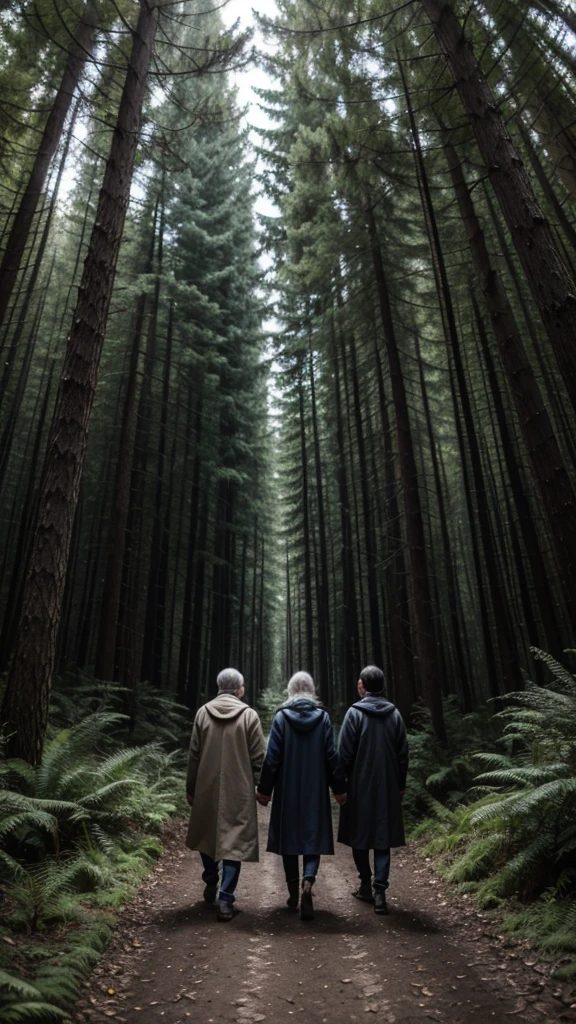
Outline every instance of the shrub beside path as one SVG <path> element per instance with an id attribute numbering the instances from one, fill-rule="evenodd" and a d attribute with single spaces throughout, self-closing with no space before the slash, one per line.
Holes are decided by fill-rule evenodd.
<path id="1" fill-rule="evenodd" d="M 92 976 L 72 1018 L 78 1024 L 115 1020 L 120 1024 L 297 1024 L 298 1020 L 311 1024 L 418 1024 L 435 1020 L 447 1024 L 488 1024 L 492 1022 L 576 1022 L 576 1004 L 568 986 L 553 981 L 551 965 L 535 959 L 526 946 L 500 935 L 495 915 L 477 910 L 472 901 L 440 881 L 416 849 L 397 850 L 393 860 L 388 917 L 378 918 L 370 906 L 359 903 L 350 895 L 357 879 L 349 851 L 337 846 L 336 857 L 324 859 L 315 892 L 316 920 L 306 924 L 285 907 L 286 894 L 280 858 L 263 853 L 261 864 L 244 865 L 237 896 L 240 913 L 228 924 L 216 922 L 215 909 L 203 903 L 198 857 L 183 849 L 184 826 L 178 822 L 169 837 L 166 853 L 151 878 L 122 915 L 113 943 Z M 265 849 L 268 812 L 261 813 L 261 850 Z"/>

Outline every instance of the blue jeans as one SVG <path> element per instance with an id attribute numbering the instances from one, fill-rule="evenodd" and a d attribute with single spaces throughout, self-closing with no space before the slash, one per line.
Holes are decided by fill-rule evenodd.
<path id="1" fill-rule="evenodd" d="M 235 898 L 234 893 L 238 883 L 241 867 L 241 862 L 229 860 L 222 860 L 222 879 L 218 899 L 231 904 L 235 902 Z M 204 869 L 202 876 L 203 881 L 207 884 L 217 884 L 218 880 L 218 862 L 214 861 L 208 854 L 200 853 Z"/>
<path id="2" fill-rule="evenodd" d="M 303 879 L 314 882 L 319 869 L 320 859 L 320 855 L 303 855 Z M 299 882 L 299 866 L 298 855 L 283 855 L 283 865 L 287 882 L 295 881 Z"/>
<path id="3" fill-rule="evenodd" d="M 385 892 L 389 884 L 389 878 L 391 858 L 390 849 L 374 849 L 374 891 Z M 372 874 L 369 856 L 370 851 L 366 849 L 353 849 L 353 857 L 360 876 L 360 881 L 362 885 L 371 885 L 372 879 Z"/>

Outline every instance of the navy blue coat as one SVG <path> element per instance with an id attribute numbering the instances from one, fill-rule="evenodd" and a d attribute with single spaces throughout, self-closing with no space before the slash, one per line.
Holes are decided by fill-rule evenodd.
<path id="1" fill-rule="evenodd" d="M 329 715 L 311 699 L 299 698 L 281 707 L 274 717 L 258 790 L 265 795 L 273 795 L 267 850 L 279 854 L 333 854 L 334 847 L 329 787 L 336 793 L 346 792 L 346 785 L 340 772 Z"/>
<path id="2" fill-rule="evenodd" d="M 397 708 L 383 697 L 369 694 L 347 711 L 339 736 L 339 753 L 342 769 L 348 779 L 348 800 L 340 810 L 338 841 L 357 849 L 384 849 L 405 845 L 400 792 L 405 788 L 408 765 L 408 746 L 404 722 Z"/>

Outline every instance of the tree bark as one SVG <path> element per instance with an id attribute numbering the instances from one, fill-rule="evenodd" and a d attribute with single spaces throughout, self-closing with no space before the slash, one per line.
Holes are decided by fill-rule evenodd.
<path id="1" fill-rule="evenodd" d="M 328 555 L 325 507 L 317 407 L 314 362 L 311 341 L 309 337 L 309 365 L 315 474 L 318 511 L 319 575 L 317 582 L 317 624 L 320 692 L 325 703 L 331 708 L 333 700 L 333 686 L 331 656 L 330 603 L 328 568 Z"/>
<path id="2" fill-rule="evenodd" d="M 133 37 L 132 50 L 90 243 L 73 318 L 48 444 L 46 465 L 24 597 L 22 615 L 15 639 L 14 652 L 8 675 L 1 717 L 7 728 L 9 753 L 37 766 L 42 756 L 56 645 L 75 514 L 86 453 L 88 434 L 104 337 L 130 191 L 144 99 L 159 11 L 143 0 Z"/>
<path id="3" fill-rule="evenodd" d="M 93 0 L 89 0 L 84 13 L 77 25 L 67 58 L 61 82 L 45 125 L 31 171 L 13 221 L 0 267 L 0 323 L 4 322 L 12 294 L 27 246 L 31 226 L 43 191 L 50 166 L 57 149 L 79 80 L 86 61 L 90 58 L 96 40 L 97 7 Z"/>
<path id="4" fill-rule="evenodd" d="M 376 223 L 370 195 L 364 194 L 363 204 L 371 250 L 379 305 L 390 370 L 398 439 L 400 475 L 404 499 L 407 545 L 413 596 L 414 617 L 413 622 L 417 664 L 417 673 L 424 701 L 430 710 L 434 731 L 443 744 L 446 740 L 441 694 L 437 668 L 436 644 L 424 530 L 405 384 L 394 327 L 392 311 Z"/>
<path id="5" fill-rule="evenodd" d="M 378 591 L 376 543 L 371 501 L 368 482 L 369 478 L 361 403 L 359 375 L 357 361 L 357 344 L 353 333 L 350 338 L 350 355 L 353 408 L 356 427 L 356 439 L 358 454 L 362 508 L 364 523 L 364 534 L 366 557 L 366 570 L 368 605 L 368 617 L 370 625 L 370 661 L 378 666 L 383 667 L 384 655 L 380 624 L 380 612 Z"/>
<path id="6" fill-rule="evenodd" d="M 312 577 L 311 556 L 312 552 L 309 499 L 308 468 L 304 391 L 304 380 L 303 365 L 300 366 L 298 385 L 299 405 L 302 487 L 303 538 L 304 550 L 304 580 L 306 647 L 306 669 L 314 676 L 314 639 L 312 593 Z"/>
<path id="7" fill-rule="evenodd" d="M 421 0 L 421 4 L 432 24 L 437 41 L 446 58 L 463 104 L 468 114 L 474 135 L 546 330 L 573 406 L 576 408 L 576 357 L 574 346 L 576 331 L 576 285 L 560 256 L 549 225 L 540 207 L 531 182 L 486 79 L 475 59 L 469 42 L 449 0 Z"/>
<path id="8" fill-rule="evenodd" d="M 95 678 L 110 681 L 114 679 L 116 640 L 123 568 L 125 540 L 130 500 L 131 467 L 133 456 L 138 398 L 138 367 L 141 339 L 147 300 L 147 293 L 142 293 L 137 300 L 132 333 L 132 340 L 120 432 L 114 487 L 110 512 L 107 548 L 107 559 L 102 597 L 95 667 Z M 148 274 L 152 271 L 157 207 L 154 214 L 149 254 L 143 271 Z"/>
<path id="9" fill-rule="evenodd" d="M 522 340 L 522 336 L 500 276 L 493 268 L 482 228 L 455 149 L 445 136 L 445 151 L 460 214 L 464 224 L 475 269 L 490 316 L 493 329 L 509 384 L 541 503 L 546 512 L 565 593 L 570 620 L 576 628 L 576 496 L 550 418 Z M 537 567 L 533 566 L 536 580 L 540 575 Z M 530 553 L 537 558 L 537 548 Z"/>
<path id="10" fill-rule="evenodd" d="M 332 340 L 331 352 L 334 371 L 334 399 L 336 415 L 336 440 L 338 461 L 336 467 L 340 514 L 341 561 L 342 579 L 342 616 L 343 630 L 339 630 L 342 648 L 342 663 L 344 671 L 344 693 L 353 695 L 360 664 L 360 656 L 358 632 L 355 571 L 354 566 L 352 527 L 350 509 L 349 490 L 346 469 L 341 384 L 341 375 L 339 349 L 335 328 L 331 320 Z"/>

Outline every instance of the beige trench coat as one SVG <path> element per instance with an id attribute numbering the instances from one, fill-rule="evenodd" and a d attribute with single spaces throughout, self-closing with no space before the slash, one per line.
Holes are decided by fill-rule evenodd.
<path id="1" fill-rule="evenodd" d="M 257 809 L 255 787 L 265 754 L 265 740 L 257 712 L 243 703 L 238 697 L 228 694 L 220 694 L 198 710 L 194 723 L 189 751 L 187 781 L 187 794 L 193 798 L 186 844 L 189 848 L 207 854 L 215 860 L 259 861 Z"/>

